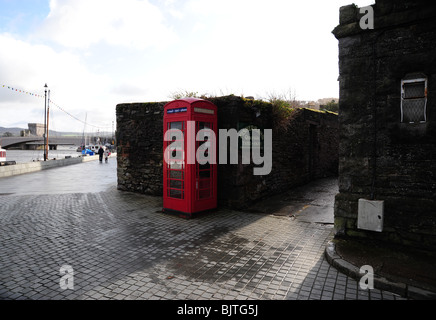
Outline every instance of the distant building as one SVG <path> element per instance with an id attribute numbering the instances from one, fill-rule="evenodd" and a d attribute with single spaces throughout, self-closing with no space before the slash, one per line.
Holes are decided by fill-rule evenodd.
<path id="1" fill-rule="evenodd" d="M 315 101 L 311 101 L 307 103 L 306 107 L 311 109 L 318 110 L 319 110 L 319 105 L 314 102 Z"/>
<path id="2" fill-rule="evenodd" d="M 23 137 L 27 137 L 31 135 L 29 134 L 31 134 L 29 129 L 25 129 L 20 131 L 20 136 Z"/>
<path id="3" fill-rule="evenodd" d="M 45 128 L 44 124 L 33 123 L 29 123 L 28 126 L 29 130 L 31 135 L 42 137 L 44 134 Z"/>

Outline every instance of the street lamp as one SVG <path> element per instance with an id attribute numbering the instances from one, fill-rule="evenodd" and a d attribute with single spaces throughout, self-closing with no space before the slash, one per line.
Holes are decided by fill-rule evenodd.
<path id="1" fill-rule="evenodd" d="M 46 134 L 47 122 L 47 95 L 48 87 L 46 83 L 44 87 L 45 97 L 45 104 L 44 121 L 44 131 L 43 135 L 44 139 L 44 161 L 47 161 L 47 152 L 46 148 L 47 140 Z"/>

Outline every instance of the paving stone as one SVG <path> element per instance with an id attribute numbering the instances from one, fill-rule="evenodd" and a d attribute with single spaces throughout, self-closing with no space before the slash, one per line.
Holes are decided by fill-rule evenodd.
<path id="1" fill-rule="evenodd" d="M 278 300 L 317 299 L 399 299 L 400 297 L 384 291 L 367 292 L 358 289 L 356 281 L 337 271 L 324 259 L 324 249 L 332 237 L 333 225 L 302 222 L 285 216 L 263 215 L 258 213 L 240 212 L 222 209 L 210 214 L 187 220 L 161 213 L 162 204 L 161 198 L 123 192 L 111 188 L 105 192 L 37 195 L 0 195 L 0 299 L 30 299 L 34 300 L 61 299 L 77 300 L 86 299 L 151 299 L 274 299 Z M 70 265 L 74 271 L 74 289 L 61 290 L 60 285 L 61 278 L 60 267 L 64 265 Z"/>

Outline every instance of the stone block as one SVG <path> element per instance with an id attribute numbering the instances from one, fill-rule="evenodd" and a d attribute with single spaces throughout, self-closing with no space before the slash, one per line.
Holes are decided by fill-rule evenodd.
<path id="1" fill-rule="evenodd" d="M 340 7 L 340 13 L 339 22 L 341 25 L 351 23 L 356 21 L 357 20 L 358 12 L 358 7 L 354 4 L 350 4 L 352 5 L 348 5 Z"/>

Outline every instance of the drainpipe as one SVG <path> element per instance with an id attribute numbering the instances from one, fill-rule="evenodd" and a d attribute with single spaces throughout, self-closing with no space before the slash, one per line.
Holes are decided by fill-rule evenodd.
<path id="1" fill-rule="evenodd" d="M 376 172 L 377 166 L 377 137 L 378 139 L 377 130 L 377 82 L 376 84 L 377 78 L 377 49 L 376 47 L 379 37 L 384 34 L 385 30 L 384 30 L 376 36 L 372 44 L 372 57 L 374 69 L 373 72 L 373 98 L 372 96 L 373 104 L 373 127 L 374 125 L 373 140 L 374 138 L 373 144 L 372 178 L 371 189 L 370 200 L 376 200 L 376 190 L 377 170 Z"/>

